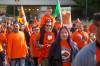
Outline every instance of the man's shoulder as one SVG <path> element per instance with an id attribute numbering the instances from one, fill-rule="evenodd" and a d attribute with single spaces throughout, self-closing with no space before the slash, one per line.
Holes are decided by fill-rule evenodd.
<path id="1" fill-rule="evenodd" d="M 95 46 L 95 42 L 94 42 L 92 43 L 91 43 L 80 50 L 78 54 L 79 57 L 84 56 L 88 56 L 90 54 L 94 54 L 95 52 L 96 47 Z"/>
<path id="2" fill-rule="evenodd" d="M 72 66 L 95 66 L 95 51 L 96 47 L 95 46 L 95 42 L 92 43 L 80 50 L 76 57 L 75 58 L 72 64 Z"/>

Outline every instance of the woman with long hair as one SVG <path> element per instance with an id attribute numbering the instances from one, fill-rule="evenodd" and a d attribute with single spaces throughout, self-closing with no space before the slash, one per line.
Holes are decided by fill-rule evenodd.
<path id="1" fill-rule="evenodd" d="M 65 26 L 61 28 L 57 36 L 57 38 L 55 42 L 54 41 L 54 45 L 53 43 L 52 45 L 49 52 L 48 62 L 49 66 L 71 66 L 71 63 L 73 60 L 78 51 L 78 49 L 75 43 L 75 42 L 72 41 L 70 37 L 70 33 L 67 27 L 66 28 Z"/>

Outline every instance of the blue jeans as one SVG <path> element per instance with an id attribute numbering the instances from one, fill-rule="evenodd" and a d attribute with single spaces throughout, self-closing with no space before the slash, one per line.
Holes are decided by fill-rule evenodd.
<path id="1" fill-rule="evenodd" d="M 25 59 L 24 58 L 20 58 L 18 59 L 12 59 L 10 63 L 10 66 L 25 66 Z"/>

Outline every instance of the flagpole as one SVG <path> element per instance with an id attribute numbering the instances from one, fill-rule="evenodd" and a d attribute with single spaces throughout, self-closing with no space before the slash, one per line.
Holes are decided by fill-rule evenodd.
<path id="1" fill-rule="evenodd" d="M 60 8 L 59 11 L 60 14 L 61 26 L 63 25 L 63 21 L 62 16 L 61 7 L 60 2 L 61 1 L 57 0 Z"/>
<path id="2" fill-rule="evenodd" d="M 21 9 L 24 21 L 25 21 L 25 25 L 27 25 L 27 20 L 25 14 L 24 8 L 22 4 L 21 6 Z"/>
<path id="3" fill-rule="evenodd" d="M 27 27 L 29 35 L 30 35 L 30 31 L 28 25 L 28 24 L 25 13 L 23 5 L 21 5 L 21 9 L 23 17 L 22 17 L 24 20 L 24 25 Z"/>

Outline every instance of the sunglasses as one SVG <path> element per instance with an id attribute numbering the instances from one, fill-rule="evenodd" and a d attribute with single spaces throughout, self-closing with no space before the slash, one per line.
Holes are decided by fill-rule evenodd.
<path id="1" fill-rule="evenodd" d="M 51 27 L 53 25 L 46 25 L 47 27 Z"/>
<path id="2" fill-rule="evenodd" d="M 34 29 L 31 31 L 39 31 L 39 29 Z"/>

